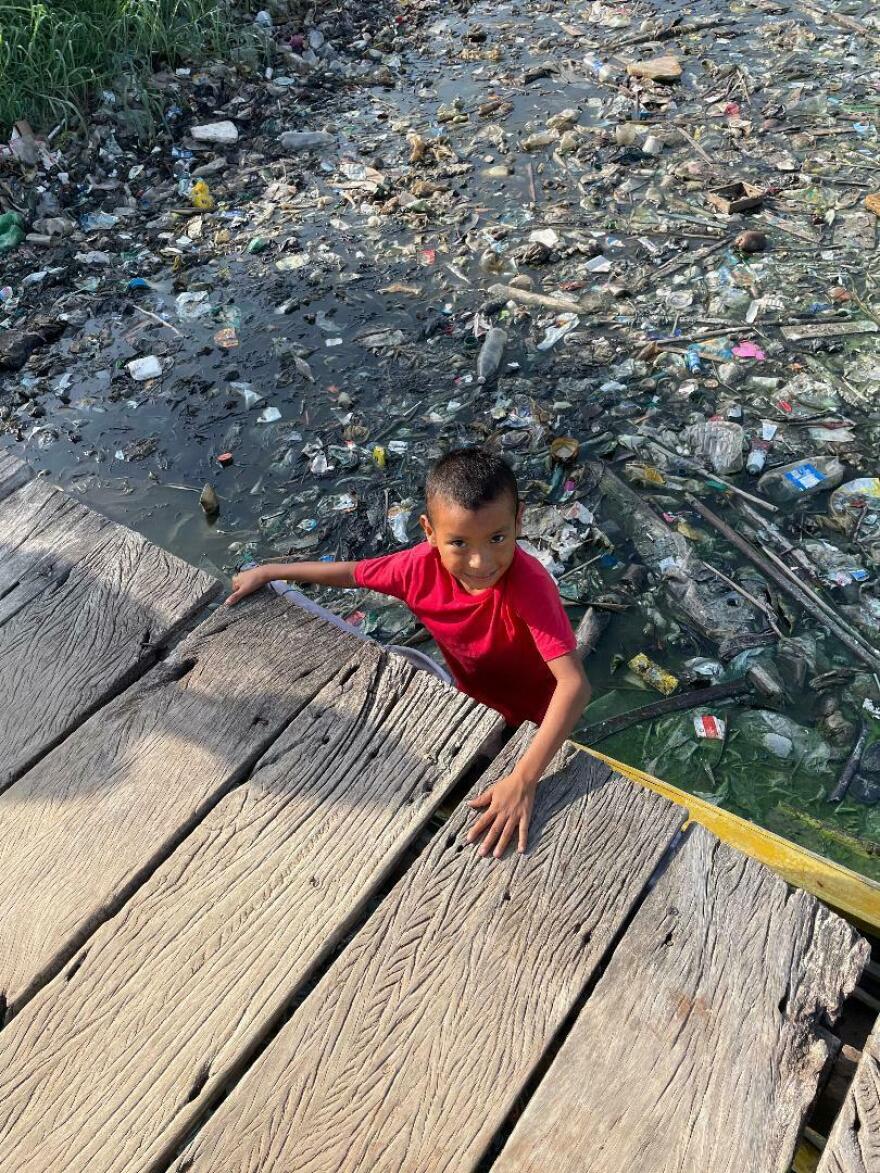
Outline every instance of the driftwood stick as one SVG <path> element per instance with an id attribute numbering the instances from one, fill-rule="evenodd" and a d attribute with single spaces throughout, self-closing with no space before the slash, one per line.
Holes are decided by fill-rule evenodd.
<path id="1" fill-rule="evenodd" d="M 649 273 L 642 279 L 634 284 L 633 288 L 634 292 L 638 292 L 648 285 L 654 283 L 658 278 L 665 277 L 678 270 L 706 259 L 731 243 L 730 238 L 726 236 L 704 248 L 677 258 L 661 266 L 657 269 Z"/>
<path id="2" fill-rule="evenodd" d="M 819 581 L 819 577 L 815 567 L 803 550 L 793 544 L 779 528 L 774 523 L 760 515 L 747 504 L 743 503 L 738 506 L 753 523 L 759 527 L 783 555 L 794 558 L 802 569 L 815 581 Z"/>
<path id="3" fill-rule="evenodd" d="M 752 691 L 751 686 L 745 678 L 706 688 L 697 689 L 660 700 L 608 719 L 589 727 L 579 735 L 587 746 L 594 745 L 610 736 L 634 725 L 673 713 L 685 711 L 718 701 L 730 699 L 746 695 Z"/>
<path id="4" fill-rule="evenodd" d="M 530 161 L 527 164 L 527 175 L 529 184 L 530 196 L 532 204 L 537 206 L 538 201 L 535 176 L 533 167 Z"/>
<path id="5" fill-rule="evenodd" d="M 583 616 L 576 631 L 577 652 L 583 661 L 593 653 L 599 640 L 610 621 L 611 617 L 610 613 L 597 610 L 590 605 Z"/>
<path id="6" fill-rule="evenodd" d="M 650 445 L 658 449 L 674 460 L 686 467 L 692 469 L 707 480 L 720 484 L 728 491 L 745 501 L 751 502 L 770 512 L 778 512 L 778 507 L 762 498 L 753 495 L 733 484 L 719 475 L 707 469 L 697 461 L 673 451 L 655 439 L 650 439 Z"/>
<path id="7" fill-rule="evenodd" d="M 861 760 L 868 734 L 868 727 L 866 722 L 862 720 L 858 736 L 851 752 L 844 765 L 836 785 L 828 797 L 828 801 L 839 803 L 845 798 L 851 783 L 855 775 Z"/>
<path id="8" fill-rule="evenodd" d="M 704 560 L 703 565 L 724 582 L 733 590 L 747 601 L 756 609 L 762 612 L 767 618 L 771 628 L 778 637 L 782 638 L 783 634 L 776 622 L 777 616 L 769 605 L 757 599 L 738 584 L 712 565 Z"/>
<path id="9" fill-rule="evenodd" d="M 836 636 L 853 654 L 876 670 L 880 665 L 880 655 L 850 629 L 843 619 L 808 587 L 793 576 L 790 571 L 784 573 L 778 568 L 778 564 L 785 565 L 769 551 L 762 553 L 692 495 L 688 493 L 686 499 L 693 508 L 760 570 L 820 623 L 833 629 Z"/>
<path id="10" fill-rule="evenodd" d="M 489 286 L 488 293 L 496 298 L 504 298 L 528 306 L 551 310 L 557 312 L 569 312 L 577 314 L 581 314 L 585 312 L 582 306 L 576 301 L 562 296 L 558 297 L 546 295 L 500 283 L 496 283 Z"/>
<path id="11" fill-rule="evenodd" d="M 721 18 L 707 18 L 688 23 L 678 24 L 673 24 L 665 28 L 638 34 L 619 41 L 612 45 L 614 52 L 619 49 L 647 43 L 660 42 L 703 31 L 732 24 L 732 20 Z"/>
<path id="12" fill-rule="evenodd" d="M 800 0 L 798 6 L 814 18 L 820 21 L 829 21 L 857 34 L 875 44 L 880 44 L 880 37 L 861 22 L 849 16 L 841 15 L 815 4 Z"/>
<path id="13" fill-rule="evenodd" d="M 810 585 L 800 581 L 788 565 L 771 550 L 767 550 L 766 555 L 774 566 L 791 582 L 804 593 L 809 600 L 827 617 L 828 621 L 834 624 L 854 641 L 860 644 L 865 652 L 874 658 L 875 663 L 880 662 L 880 654 L 859 631 L 835 611 L 831 604 L 818 595 Z"/>

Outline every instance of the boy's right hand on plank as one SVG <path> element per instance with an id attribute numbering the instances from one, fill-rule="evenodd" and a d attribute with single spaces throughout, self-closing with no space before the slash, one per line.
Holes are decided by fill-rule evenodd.
<path id="1" fill-rule="evenodd" d="M 252 569 L 241 571 L 232 577 L 233 592 L 225 601 L 225 605 L 230 606 L 235 604 L 242 599 L 260 589 L 267 584 L 269 580 L 266 576 L 264 567 L 257 567 Z"/>

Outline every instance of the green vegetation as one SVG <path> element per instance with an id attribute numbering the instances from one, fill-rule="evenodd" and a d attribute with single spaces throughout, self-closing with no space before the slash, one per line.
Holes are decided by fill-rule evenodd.
<path id="1" fill-rule="evenodd" d="M 79 118 L 98 91 L 116 86 L 124 77 L 128 91 L 137 94 L 146 75 L 162 65 L 173 66 L 227 50 L 230 42 L 228 8 L 221 0 L 7 0 L 0 0 L 0 133 L 7 137 L 15 120 L 27 119 L 36 130 L 45 132 L 61 122 Z"/>

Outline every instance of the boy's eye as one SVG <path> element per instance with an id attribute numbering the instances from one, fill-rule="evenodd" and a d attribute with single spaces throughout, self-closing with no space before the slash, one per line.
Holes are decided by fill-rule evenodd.
<path id="1" fill-rule="evenodd" d="M 500 544 L 506 540 L 507 536 L 508 535 L 501 533 L 492 536 L 491 541 L 494 544 Z"/>
<path id="2" fill-rule="evenodd" d="M 458 549 L 464 548 L 465 544 L 463 540 L 459 539 L 453 539 L 448 544 Z"/>

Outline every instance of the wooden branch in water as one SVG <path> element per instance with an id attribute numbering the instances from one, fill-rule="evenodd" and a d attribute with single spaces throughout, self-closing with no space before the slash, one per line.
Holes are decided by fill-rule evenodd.
<path id="1" fill-rule="evenodd" d="M 576 630 L 577 652 L 583 661 L 594 652 L 599 640 L 610 622 L 611 614 L 607 612 L 599 611 L 590 605 L 584 614 Z"/>
<path id="2" fill-rule="evenodd" d="M 747 558 L 767 577 L 773 581 L 821 624 L 832 629 L 839 640 L 856 656 L 876 671 L 880 665 L 880 655 L 860 636 L 823 600 L 805 584 L 796 579 L 793 574 L 771 551 L 761 552 L 691 494 L 687 492 L 686 499 L 695 510 Z"/>
<path id="3" fill-rule="evenodd" d="M 641 33 L 617 42 L 612 46 L 615 52 L 619 49 L 647 43 L 661 42 L 687 35 L 733 24 L 732 20 L 721 18 L 707 18 L 694 21 L 689 23 L 675 24 L 662 29 Z"/>
<path id="4" fill-rule="evenodd" d="M 587 728 L 579 736 L 586 745 L 593 746 L 610 736 L 634 725 L 676 712 L 685 711 L 718 701 L 736 698 L 751 693 L 751 685 L 744 677 L 734 681 L 706 688 L 702 688 L 666 698 L 605 720 Z"/>
<path id="5" fill-rule="evenodd" d="M 829 802 L 839 802 L 844 799 L 859 766 L 868 736 L 868 724 L 862 720 L 858 736 L 851 752 L 846 761 L 836 784 L 828 798 Z"/>

